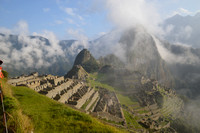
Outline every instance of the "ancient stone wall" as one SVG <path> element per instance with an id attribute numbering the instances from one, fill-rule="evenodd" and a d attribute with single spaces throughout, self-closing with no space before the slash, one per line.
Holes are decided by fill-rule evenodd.
<path id="1" fill-rule="evenodd" d="M 77 101 L 77 105 L 75 107 L 79 109 L 80 108 L 81 108 L 84 103 L 89 99 L 94 92 L 94 89 L 90 88 L 92 89 L 88 89 L 89 91 L 85 93 L 85 95 Z"/>
<path id="2" fill-rule="evenodd" d="M 49 91 L 48 92 L 46 95 L 48 97 L 53 99 L 56 95 L 61 93 L 61 91 L 68 88 L 73 82 L 72 80 L 68 80 L 68 81 L 63 83 L 63 84 L 57 86 L 53 89 Z"/>
<path id="3" fill-rule="evenodd" d="M 17 78 L 11 79 L 8 80 L 8 83 L 15 86 L 18 84 L 19 86 L 19 84 L 23 84 L 26 83 L 27 80 L 33 79 L 36 77 L 32 75 L 29 76 L 21 76 Z"/>
<path id="4" fill-rule="evenodd" d="M 47 83 L 43 84 L 34 88 L 34 90 L 38 92 L 45 89 L 49 86 L 51 86 L 51 84 L 50 83 Z"/>
<path id="5" fill-rule="evenodd" d="M 125 120 L 122 118 L 120 118 L 112 115 L 106 112 L 97 112 L 98 117 L 100 117 L 100 118 L 112 121 L 116 122 L 120 123 L 118 122 L 122 122 Z"/>
<path id="6" fill-rule="evenodd" d="M 62 77 L 55 78 L 54 81 L 54 85 L 58 85 L 58 83 L 62 83 L 64 80 L 64 76 L 60 76 Z"/>
<path id="7" fill-rule="evenodd" d="M 99 95 L 98 91 L 96 91 L 92 98 L 90 102 L 86 107 L 85 109 L 87 112 L 92 105 L 97 99 L 99 96 Z"/>
<path id="8" fill-rule="evenodd" d="M 62 103 L 67 103 L 68 99 L 74 94 L 78 91 L 78 88 L 79 90 L 82 86 L 83 85 L 79 83 L 73 87 L 71 88 L 73 89 L 68 90 L 65 94 L 64 93 L 58 101 Z"/>

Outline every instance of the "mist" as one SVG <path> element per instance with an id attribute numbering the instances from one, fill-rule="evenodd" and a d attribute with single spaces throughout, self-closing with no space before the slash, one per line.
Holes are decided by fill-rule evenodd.
<path id="1" fill-rule="evenodd" d="M 12 67 L 9 65 L 13 65 L 15 69 L 28 68 L 36 68 L 47 67 L 54 63 L 55 62 L 57 57 L 62 57 L 64 56 L 64 52 L 59 44 L 59 41 L 54 33 L 49 31 L 44 31 L 42 34 L 34 33 L 30 36 L 28 35 L 29 31 L 28 28 L 28 24 L 24 21 L 19 21 L 13 29 L 9 29 L 0 31 L 1 33 L 5 33 L 0 36 L 0 43 L 1 47 L 0 54 L 1 59 L 4 61 L 4 65 L 7 67 Z M 15 35 L 12 34 L 17 34 Z"/>

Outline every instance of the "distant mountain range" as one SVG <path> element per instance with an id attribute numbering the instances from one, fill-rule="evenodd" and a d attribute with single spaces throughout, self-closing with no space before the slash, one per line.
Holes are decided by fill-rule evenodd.
<path id="1" fill-rule="evenodd" d="M 179 43 L 188 44 L 192 46 L 192 47 L 196 47 L 199 48 L 200 46 L 200 37 L 199 39 L 200 31 L 200 12 L 193 16 L 184 16 L 178 15 L 178 14 L 165 20 L 164 25 L 163 23 L 163 28 L 164 28 L 167 34 L 165 35 L 165 39 L 171 42 L 172 43 Z"/>
<path id="2" fill-rule="evenodd" d="M 74 61 L 75 57 L 79 51 L 80 52 L 83 48 L 83 46 L 75 40 L 64 40 L 57 42 L 54 40 L 52 41 L 40 36 L 34 36 L 14 35 L 10 35 L 0 34 L 0 42 L 1 46 L 0 53 L 0 57 L 4 62 L 3 66 L 6 66 L 4 67 L 10 74 L 10 76 L 18 76 L 22 74 L 27 74 L 31 72 L 36 71 L 40 72 L 43 74 L 50 74 L 62 75 L 66 74 L 69 69 L 71 68 Z M 71 45 L 74 44 L 73 46 Z"/>
<path id="3" fill-rule="evenodd" d="M 116 68 L 125 68 L 130 71 L 137 71 L 149 78 L 155 79 L 167 86 L 176 88 L 181 93 L 186 94 L 191 97 L 200 95 L 199 89 L 200 85 L 200 49 L 175 43 L 174 44 L 167 41 L 162 40 L 157 37 L 150 34 L 142 27 L 138 27 L 136 28 L 132 28 L 125 30 L 114 30 L 95 40 L 88 42 L 88 49 L 97 60 L 98 65 L 92 61 L 89 62 L 96 65 L 95 69 L 106 65 L 110 65 Z M 26 74 L 34 71 L 38 71 L 42 74 L 47 74 L 64 75 L 72 68 L 75 58 L 81 50 L 85 48 L 85 46 L 81 41 L 75 40 L 65 40 L 59 41 L 51 38 L 49 39 L 39 36 L 10 35 L 0 34 L 0 43 L 1 47 L 0 52 L 0 57 L 4 62 L 4 67 L 10 74 L 10 76 L 18 76 L 22 74 Z M 166 20 L 163 27 L 170 33 L 165 38 L 172 42 L 179 42 L 185 43 L 190 42 L 193 46 L 197 46 L 199 37 L 198 37 L 200 29 L 198 31 L 198 21 L 200 21 L 200 13 L 196 15 L 184 17 L 177 15 Z M 174 35 L 180 33 L 187 33 L 180 30 L 185 26 L 185 30 L 192 29 L 191 36 L 185 36 L 182 40 Z M 92 56 L 91 60 L 94 60 Z M 193 42 L 188 40 L 193 40 Z"/>

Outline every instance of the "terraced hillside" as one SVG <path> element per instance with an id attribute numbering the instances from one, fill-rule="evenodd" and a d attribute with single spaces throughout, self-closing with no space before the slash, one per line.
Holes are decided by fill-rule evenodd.
<path id="1" fill-rule="evenodd" d="M 3 85 L 4 101 L 7 117 L 7 121 L 9 133 L 27 133 L 31 132 L 38 133 L 50 132 L 53 133 L 60 133 L 83 132 L 125 132 L 127 131 L 120 130 L 108 125 L 102 123 L 98 120 L 84 113 L 75 110 L 70 107 L 63 104 L 55 101 L 34 91 L 29 88 L 21 86 L 11 86 L 4 82 Z M 3 132 L 4 126 L 0 122 L 0 131 Z"/>
<path id="2" fill-rule="evenodd" d="M 14 79 L 11 79 L 7 82 L 12 85 L 17 86 L 25 86 L 29 87 L 38 92 L 45 95 L 50 98 L 65 104 L 71 105 L 75 108 L 77 109 L 81 109 L 86 112 L 90 113 L 94 116 L 111 121 L 113 121 L 117 123 L 125 123 L 125 118 L 124 120 L 122 109 L 116 94 L 103 87 L 99 86 L 93 87 L 91 86 L 86 82 L 76 79 L 72 79 L 50 75 L 42 76 L 38 76 L 38 72 L 28 76 L 19 77 Z"/>
<path id="3" fill-rule="evenodd" d="M 98 81 L 102 77 L 98 73 L 94 74 L 89 74 L 83 79 L 87 80 L 65 78 L 51 75 L 39 76 L 38 73 L 34 73 L 34 74 L 9 80 L 8 83 L 15 86 L 25 86 L 29 87 L 38 92 L 50 98 L 73 107 L 98 118 L 104 120 L 104 122 L 109 123 L 114 126 L 121 127 L 130 131 L 135 132 L 176 132 L 170 125 L 172 121 L 178 119 L 183 107 L 183 103 L 181 99 L 176 96 L 175 92 L 171 89 L 160 86 L 157 81 L 153 80 L 146 79 L 140 76 L 136 79 L 138 85 L 133 88 L 141 88 L 136 91 L 131 91 L 128 93 L 121 91 L 121 89 L 116 89 L 106 84 L 104 84 Z"/>

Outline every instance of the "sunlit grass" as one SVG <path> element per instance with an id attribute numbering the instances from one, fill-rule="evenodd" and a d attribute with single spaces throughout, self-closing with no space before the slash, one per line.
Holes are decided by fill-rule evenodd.
<path id="1" fill-rule="evenodd" d="M 32 120 L 34 127 L 34 132 L 87 132 L 121 132 L 121 131 L 115 128 L 101 123 L 97 120 L 86 114 L 82 113 L 70 108 L 63 104 L 61 104 L 48 98 L 45 96 L 39 94 L 28 88 L 24 87 L 12 87 L 13 93 L 15 98 L 19 101 L 21 109 L 22 109 L 24 114 L 28 116 Z"/>

